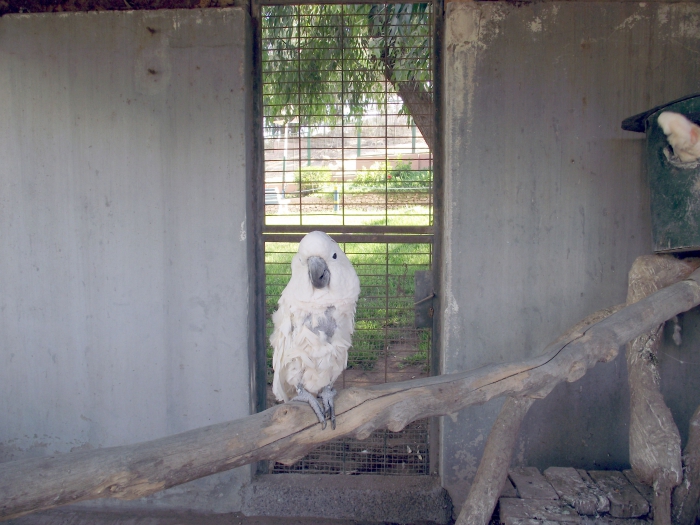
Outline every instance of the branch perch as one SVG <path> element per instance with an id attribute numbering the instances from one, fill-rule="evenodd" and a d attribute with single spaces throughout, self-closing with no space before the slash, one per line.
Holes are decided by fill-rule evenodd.
<path id="1" fill-rule="evenodd" d="M 182 483 L 261 460 L 275 460 L 290 463 L 323 442 L 346 436 L 364 439 L 376 428 L 387 428 L 396 432 L 412 421 L 430 416 L 449 414 L 503 395 L 543 398 L 561 381 L 574 382 L 599 361 L 608 362 L 616 356 L 621 345 L 672 317 L 700 304 L 700 271 L 696 271 L 689 279 L 677 283 L 615 313 L 582 331 L 575 331 L 548 346 L 543 355 L 520 362 L 486 366 L 475 370 L 396 383 L 390 383 L 365 389 L 345 389 L 336 397 L 337 431 L 322 431 L 314 415 L 305 404 L 287 403 L 247 417 L 144 443 L 9 462 L 0 465 L 0 520 L 79 501 L 107 497 L 126 499 L 139 498 Z"/>
<path id="2" fill-rule="evenodd" d="M 630 463 L 639 480 L 654 487 L 654 525 L 671 525 L 671 490 L 681 482 L 683 475 L 681 459 L 680 435 L 670 410 L 664 400 L 659 388 L 660 381 L 656 363 L 664 326 L 663 322 L 630 342 L 627 347 L 628 380 L 630 388 Z M 651 255 L 637 258 L 629 273 L 628 304 L 633 303 L 689 275 L 700 266 L 700 259 L 681 260 L 669 255 Z"/>

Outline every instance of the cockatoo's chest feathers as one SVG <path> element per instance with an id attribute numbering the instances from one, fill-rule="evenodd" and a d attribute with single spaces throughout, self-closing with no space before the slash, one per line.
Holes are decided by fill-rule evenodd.
<path id="1" fill-rule="evenodd" d="M 331 306 L 325 309 L 324 315 L 315 315 L 311 313 L 308 313 L 304 316 L 301 324 L 317 335 L 325 334 L 327 340 L 330 340 L 333 336 L 337 328 L 337 323 L 333 315 L 335 311 L 335 306 Z"/>

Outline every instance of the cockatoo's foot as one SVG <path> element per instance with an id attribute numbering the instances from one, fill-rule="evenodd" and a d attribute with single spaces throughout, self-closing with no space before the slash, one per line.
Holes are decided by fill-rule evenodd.
<path id="1" fill-rule="evenodd" d="M 322 429 L 326 429 L 326 421 L 325 414 L 320 405 L 316 397 L 308 392 L 304 389 L 303 385 L 299 384 L 296 388 L 297 392 L 297 396 L 291 400 L 294 401 L 300 401 L 308 403 L 311 407 L 315 413 L 318 419 L 322 424 Z"/>
<path id="2" fill-rule="evenodd" d="M 326 416 L 330 418 L 331 422 L 331 426 L 334 431 L 336 428 L 336 422 L 334 404 L 334 399 L 337 394 L 336 390 L 330 385 L 327 385 L 319 394 L 323 402 L 324 411 Z"/>

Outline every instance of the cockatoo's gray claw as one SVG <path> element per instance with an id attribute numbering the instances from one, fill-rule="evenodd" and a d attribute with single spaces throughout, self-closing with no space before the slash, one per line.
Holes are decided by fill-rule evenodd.
<path id="1" fill-rule="evenodd" d="M 320 423 L 322 423 L 322 429 L 325 429 L 327 424 L 325 414 L 323 410 L 316 397 L 305 390 L 301 384 L 296 387 L 297 392 L 297 396 L 291 400 L 294 401 L 300 401 L 308 403 L 311 407 L 316 415 Z"/>
<path id="2" fill-rule="evenodd" d="M 330 418 L 331 422 L 331 427 L 334 431 L 336 428 L 336 422 L 334 404 L 334 399 L 337 394 L 336 390 L 330 385 L 327 385 L 319 394 L 323 402 L 324 411 L 326 416 Z"/>

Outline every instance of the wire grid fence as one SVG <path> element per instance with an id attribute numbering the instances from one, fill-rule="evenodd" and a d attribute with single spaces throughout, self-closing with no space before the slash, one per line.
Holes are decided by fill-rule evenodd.
<path id="1" fill-rule="evenodd" d="M 266 208 L 266 225 L 345 225 L 370 224 L 387 226 L 405 224 L 408 215 L 412 225 L 432 225 L 432 158 L 425 132 L 432 138 L 432 104 L 432 73 L 432 29 L 430 4 L 368 4 L 340 5 L 269 6 L 264 8 L 262 33 Z"/>
<path id="2" fill-rule="evenodd" d="M 376 243 L 340 243 L 354 266 L 361 281 L 361 292 L 356 311 L 356 327 L 348 358 L 348 366 L 336 383 L 338 387 L 366 386 L 427 376 L 429 372 L 429 359 L 431 332 L 428 328 L 414 328 L 414 271 L 427 270 L 431 267 L 431 244 Z M 276 462 L 272 467 L 273 472 L 359 473 L 415 475 L 429 474 L 428 425 L 425 420 L 412 423 L 399 433 L 380 429 L 363 441 L 345 438 L 322 445 L 290 468 Z M 273 329 L 271 315 L 276 309 L 278 300 L 291 275 L 290 265 L 297 248 L 296 243 L 266 243 L 266 302 L 268 339 Z M 270 387 L 272 380 L 272 348 L 268 346 L 267 354 L 268 406 L 276 403 Z"/>
<path id="3" fill-rule="evenodd" d="M 266 299 L 268 339 L 272 329 L 271 315 L 290 276 L 290 262 L 298 244 L 278 241 L 281 233 L 303 233 L 312 227 L 332 233 L 333 227 L 343 226 L 345 234 L 360 232 L 374 240 L 408 233 L 407 227 L 429 228 L 433 225 L 432 112 L 432 4 L 269 5 L 262 8 L 262 47 L 265 177 L 265 215 Z M 337 387 L 366 386 L 428 375 L 431 330 L 414 328 L 414 272 L 431 269 L 432 235 L 425 235 L 426 242 L 414 244 L 387 242 L 341 243 L 362 281 L 354 335 L 346 370 L 336 382 Z M 293 466 L 271 463 L 270 472 L 357 473 L 416 475 L 429 474 L 428 421 L 416 421 L 398 433 L 380 429 L 362 441 L 344 438 L 323 444 Z M 272 380 L 272 348 L 267 347 L 268 407 L 275 403 L 270 387 Z"/>

